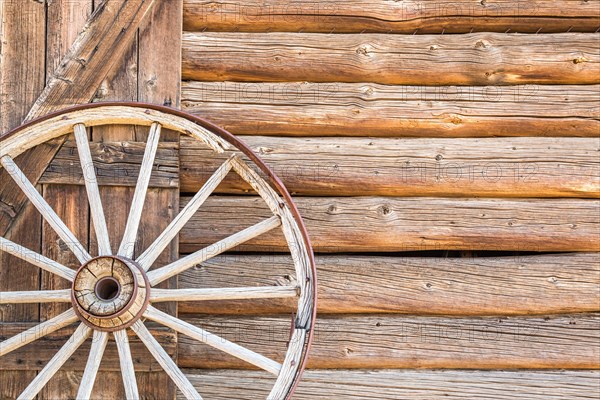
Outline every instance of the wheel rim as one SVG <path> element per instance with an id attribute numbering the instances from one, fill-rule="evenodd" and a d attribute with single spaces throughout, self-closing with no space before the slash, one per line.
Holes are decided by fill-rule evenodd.
<path id="1" fill-rule="evenodd" d="M 74 308 L 31 329 L 33 335 L 21 334 L 0 343 L 0 357 L 48 334 L 78 321 L 82 321 L 72 337 L 39 374 L 19 398 L 33 398 L 74 352 L 93 334 L 94 339 L 77 398 L 89 398 L 111 331 L 117 344 L 127 398 L 139 398 L 126 331 L 129 327 L 141 340 L 185 396 L 190 399 L 202 398 L 144 325 L 143 319 L 152 320 L 276 375 L 276 381 L 267 399 L 291 398 L 305 366 L 313 336 L 316 313 L 316 271 L 311 244 L 301 217 L 290 195 L 281 181 L 256 154 L 235 136 L 203 119 L 170 108 L 140 103 L 95 103 L 70 108 L 27 123 L 5 135 L 0 142 L 0 160 L 2 165 L 46 220 L 80 261 L 81 267 L 75 271 L 43 256 L 0 237 L 0 249 L 73 283 L 72 290 L 65 290 L 0 293 L 0 304 L 59 302 L 71 302 Z M 295 286 L 251 288 L 218 288 L 222 300 L 298 297 L 297 313 L 293 321 L 290 340 L 284 361 L 279 363 L 162 312 L 151 306 L 154 302 L 215 300 L 215 293 L 209 289 L 152 289 L 156 285 L 194 266 L 249 240 L 275 229 L 282 229 L 291 253 L 298 280 Z M 133 244 L 137 237 L 141 214 L 162 128 L 173 129 L 203 142 L 217 154 L 230 149 L 234 154 L 220 166 L 163 232 L 139 257 L 133 257 Z M 94 259 L 85 249 L 27 179 L 13 159 L 28 149 L 52 139 L 74 133 L 83 170 L 93 224 L 98 240 L 98 255 Z M 113 124 L 131 124 L 151 127 L 124 235 L 118 250 L 112 252 L 94 169 L 84 167 L 92 164 L 86 128 Z M 235 172 L 252 187 L 268 206 L 274 216 L 213 244 L 221 251 L 202 249 L 162 267 L 149 271 L 157 258 L 229 172 Z M 254 170 L 244 158 L 259 168 L 266 179 Z"/>

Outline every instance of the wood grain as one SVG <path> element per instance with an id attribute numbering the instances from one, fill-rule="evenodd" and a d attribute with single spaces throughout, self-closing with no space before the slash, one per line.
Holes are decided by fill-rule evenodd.
<path id="1" fill-rule="evenodd" d="M 120 65 L 102 84 L 101 96 L 102 100 L 131 101 L 141 101 L 179 107 L 179 90 L 181 79 L 181 65 L 173 60 L 180 60 L 181 23 L 182 1 L 156 1 L 156 5 L 139 28 L 138 37 L 130 47 Z M 148 191 L 143 210 L 147 217 L 142 219 L 134 246 L 134 252 L 136 256 L 143 252 L 169 223 L 178 211 L 178 179 L 170 181 L 168 187 L 160 188 L 151 187 Z M 114 222 L 110 232 L 117 241 L 113 246 L 116 250 L 119 246 L 118 242 L 123 235 L 133 196 L 133 188 L 125 187 L 126 183 L 116 187 L 100 187 L 105 204 L 109 204 L 106 216 Z M 94 129 L 93 140 L 100 142 L 119 142 L 130 141 L 145 142 L 148 137 L 148 128 L 113 126 Z M 176 392 L 175 386 L 158 366 L 152 377 L 163 383 L 158 386 L 147 384 L 147 374 L 138 374 L 139 389 L 141 394 L 153 392 L 157 399 L 174 399 Z M 178 144 L 179 134 L 166 131 L 161 135 L 162 146 L 173 149 L 167 169 L 174 175 L 178 176 Z M 157 261 L 157 265 L 163 265 L 174 260 L 177 254 L 177 242 L 173 241 Z M 166 304 L 167 310 L 172 313 L 176 313 L 176 307 L 172 304 Z M 136 357 L 139 353 L 133 348 L 135 368 L 138 372 Z M 169 281 L 166 287 L 176 287 L 176 281 Z M 146 350 L 146 358 L 155 361 Z M 163 344 L 164 339 L 157 337 L 158 341 Z M 134 175 L 137 181 L 139 170 Z M 175 359 L 177 353 L 170 353 Z"/>
<path id="2" fill-rule="evenodd" d="M 81 379 L 81 372 L 77 371 L 65 371 L 49 382 L 42 394 L 46 398 L 50 398 L 53 400 L 69 400 L 76 399 L 79 383 Z M 96 400 L 123 400 L 126 395 L 124 391 L 121 374 L 117 372 L 102 371 L 98 377 L 102 380 L 102 384 L 96 384 L 95 390 L 92 394 L 91 399 Z M 144 393 L 144 398 L 151 399 L 161 399 L 162 391 L 166 386 L 170 384 L 169 378 L 163 373 L 157 372 L 148 372 L 141 374 L 137 374 L 137 377 L 140 393 Z M 23 375 L 28 372 L 19 371 Z M 108 388 L 111 389 L 109 393 Z"/>
<path id="3" fill-rule="evenodd" d="M 90 149 L 98 183 L 102 186 L 135 186 L 144 152 L 145 143 L 133 141 L 122 141 L 118 142 L 90 142 Z M 83 171 L 79 164 L 74 140 L 67 140 L 39 180 L 40 183 L 51 184 L 84 185 Z M 156 162 L 153 166 L 149 187 L 177 188 L 179 184 L 178 168 L 179 168 L 178 153 L 179 147 L 177 143 L 161 142 L 157 151 Z"/>
<path id="4" fill-rule="evenodd" d="M 184 82 L 182 90 L 184 110 L 213 121 L 235 134 L 280 136 L 373 136 L 396 137 L 411 136 L 424 137 L 557 136 L 586 136 L 597 137 L 600 130 L 599 114 L 600 90 L 599 85 L 543 85 L 529 84 L 510 86 L 498 86 L 491 83 L 485 86 L 427 86 L 428 80 L 423 80 L 412 86 L 383 85 L 375 83 L 354 83 L 332 82 L 297 82 L 297 75 L 293 75 L 293 82 Z M 366 80 L 374 80 L 369 75 Z"/>
<path id="5" fill-rule="evenodd" d="M 595 32 L 600 25 L 599 11 L 595 2 L 562 0 L 552 1 L 520 2 L 508 0 L 494 0 L 481 3 L 467 0 L 454 0 L 450 2 L 430 2 L 421 0 L 396 2 L 381 0 L 354 0 L 341 2 L 333 0 L 306 1 L 294 0 L 250 0 L 242 3 L 233 0 L 208 1 L 204 0 L 184 0 L 184 29 L 194 31 L 289 32 L 358 33 L 368 32 L 421 34 L 426 33 L 467 33 L 475 31 L 546 33 L 553 32 Z"/>
<path id="6" fill-rule="evenodd" d="M 0 291 L 12 291 L 21 290 L 25 291 L 38 290 L 40 286 L 40 272 L 39 268 L 25 261 L 6 252 L 2 251 L 0 254 Z M 17 242 L 31 250 L 35 250 L 37 254 L 41 254 L 41 216 L 32 204 L 28 204 L 23 211 L 23 217 L 14 225 L 12 230 L 7 237 Z M 5 322 L 27 322 L 39 320 L 39 305 L 35 304 L 22 304 L 4 305 L 0 305 L 0 321 Z"/>
<path id="7" fill-rule="evenodd" d="M 596 251 L 600 250 L 599 201 L 591 199 L 482 199 L 471 198 L 449 199 L 445 198 L 335 197 L 296 197 L 295 201 L 306 224 L 315 252 L 384 252 L 446 250 L 545 251 Z M 212 196 L 183 229 L 180 236 L 180 249 L 182 253 L 188 253 L 217 242 L 223 238 L 264 219 L 270 215 L 261 198 L 250 196 Z M 237 250 L 289 251 L 281 234 L 274 232 L 256 238 L 242 246 L 237 246 Z M 181 207 L 186 205 L 188 197 L 182 199 Z"/>
<path id="8" fill-rule="evenodd" d="M 35 398 L 48 382 L 63 366 L 86 340 L 92 334 L 92 329 L 88 327 L 85 324 L 81 323 L 74 333 L 43 368 L 25 390 L 18 398 L 18 400 L 31 400 Z"/>
<path id="9" fill-rule="evenodd" d="M 599 369 L 600 349 L 596 344 L 600 338 L 600 316 L 595 314 L 560 316 L 479 318 L 421 317 L 368 315 L 337 317 L 321 316 L 317 321 L 314 341 L 308 367 L 314 369 L 379 368 L 510 369 Z M 282 360 L 290 332 L 290 317 L 238 317 L 200 317 L 186 320 L 277 361 Z M 179 336 L 179 365 L 186 368 L 248 368 L 246 364 L 184 336 Z"/>
<path id="10" fill-rule="evenodd" d="M 119 60 L 137 32 L 137 28 L 144 16 L 153 5 L 154 0 L 117 0 L 100 3 L 81 34 L 61 61 L 58 67 L 47 80 L 46 87 L 37 99 L 26 118 L 32 119 L 74 104 L 87 103 L 93 98 L 100 84 L 115 62 Z M 36 183 L 60 146 L 63 140 L 55 140 L 29 152 L 21 157 L 21 164 L 25 170 L 29 172 L 31 181 Z M 23 194 L 5 183 L 9 178 L 0 170 L 0 201 L 8 205 L 14 212 L 0 215 L 0 234 L 4 234 L 13 222 L 15 215 L 19 214 L 26 200 Z M 29 54 L 29 47 L 41 52 L 40 61 L 33 58 L 27 64 L 41 71 L 42 81 L 40 91 L 43 87 L 44 52 L 45 20 L 44 5 L 40 3 L 35 11 L 28 11 L 34 16 L 38 15 L 44 20 L 40 23 L 34 22 L 35 28 L 31 31 L 39 33 L 39 48 L 36 41 L 32 40 L 27 49 L 23 49 L 12 56 L 17 60 L 22 60 L 22 54 Z M 79 2 L 65 1 L 53 5 L 59 10 L 57 15 L 69 10 L 78 9 L 75 13 L 64 19 L 59 18 L 64 24 L 52 25 L 48 32 L 59 35 L 59 41 L 63 42 L 74 36 L 72 32 L 79 32 L 80 27 L 75 18 L 72 22 L 71 17 L 80 13 Z M 18 88 L 21 81 L 27 81 L 17 76 L 9 77 L 6 81 Z M 53 58 L 56 52 L 50 51 L 47 57 L 53 61 L 46 63 L 49 67 L 56 62 Z M 21 120 L 11 122 L 10 128 L 18 126 Z M 90 2 L 84 2 L 80 6 L 88 9 Z M 10 2 L 9 4 L 19 7 L 20 2 Z M 67 31 L 72 33 L 61 36 Z M 24 100 L 23 104 L 31 104 Z M 30 43 L 25 40 L 21 43 Z"/>
<path id="11" fill-rule="evenodd" d="M 303 378 L 294 396 L 298 400 L 315 400 L 319 399 L 340 400 L 354 400 L 358 397 L 365 400 L 394 399 L 435 400 L 445 399 L 462 400 L 466 399 L 535 400 L 591 399 L 600 395 L 600 389 L 597 384 L 600 372 L 583 370 L 567 371 L 552 370 L 546 371 L 501 371 L 403 370 L 309 370 L 304 373 Z M 273 380 L 268 374 L 257 371 L 212 370 L 193 370 L 184 370 L 191 381 L 206 398 L 217 400 L 227 400 L 233 397 L 240 400 L 253 400 L 266 397 L 270 390 Z"/>
<path id="12" fill-rule="evenodd" d="M 41 339 L 8 354 L 0 358 L 0 370 L 37 370 L 44 366 L 54 355 L 58 349 L 62 346 L 75 330 L 76 325 L 71 326 L 50 334 Z M 141 373 L 162 371 L 160 367 L 153 359 L 139 340 L 129 331 L 129 337 L 135 370 Z M 120 383 L 121 378 L 119 358 L 117 347 L 111 334 L 110 340 L 104 354 L 97 380 L 100 386 L 108 372 L 116 372 Z M 151 327 L 152 333 L 170 355 L 175 355 L 177 339 L 174 333 L 154 325 Z M 89 340 L 73 356 L 65 371 L 77 371 L 81 376 L 86 366 L 91 345 Z M 32 327 L 38 323 L 3 323 L 0 327 L 0 340 L 20 333 Z"/>
<path id="13" fill-rule="evenodd" d="M 86 103 L 90 101 L 103 80 L 112 69 L 121 62 L 121 57 L 130 46 L 131 42 L 136 36 L 138 27 L 154 4 L 155 0 L 113 0 L 98 3 L 93 13 L 78 36 L 70 35 L 63 40 L 71 39 L 73 44 L 62 58 L 56 69 L 49 78 L 45 89 L 29 112 L 27 119 L 31 119 L 72 105 Z M 66 6 L 70 6 L 67 1 L 62 3 Z"/>
<path id="14" fill-rule="evenodd" d="M 600 142 L 595 138 L 529 138 L 435 139 L 328 138 L 294 138 L 249 136 L 242 138 L 282 180 L 290 192 L 296 195 L 325 196 L 456 196 L 471 197 L 600 197 Z M 215 155 L 203 145 L 192 139 L 182 138 L 181 151 L 181 191 L 188 193 L 197 192 L 226 158 L 227 154 Z M 250 186 L 237 175 L 229 174 L 215 192 L 241 194 L 249 192 Z"/>
<path id="15" fill-rule="evenodd" d="M 600 255 L 596 253 L 568 253 L 555 255 L 457 258 L 382 256 L 323 255 L 316 258 L 319 279 L 318 308 L 319 315 L 331 313 L 398 313 L 422 315 L 494 315 L 549 314 L 600 311 Z M 290 256 L 262 254 L 258 255 L 226 255 L 204 262 L 197 268 L 184 272 L 179 279 L 180 290 L 239 287 L 267 287 L 293 284 L 297 280 Z M 232 315 L 290 313 L 297 307 L 297 299 L 243 300 L 183 302 L 179 304 L 179 313 L 224 314 Z"/>
<path id="16" fill-rule="evenodd" d="M 89 209 L 85 187 L 79 186 L 46 185 L 43 192 L 44 197 L 60 218 L 86 250 L 88 249 L 89 233 Z M 82 265 L 69 249 L 63 240 L 56 233 L 50 225 L 44 222 L 42 228 L 43 255 L 57 261 L 73 270 L 76 270 Z M 64 279 L 43 270 L 42 275 L 41 289 L 50 290 L 71 289 L 72 284 Z M 41 318 L 50 318 L 72 307 L 72 303 L 62 304 L 40 304 Z"/>
<path id="17" fill-rule="evenodd" d="M 46 19 L 45 4 L 38 2 L 24 2 L 3 0 L 0 6 L 0 10 L 2 22 L 0 26 L 0 36 L 2 40 L 2 50 L 0 57 L 0 137 L 9 130 L 19 125 L 40 93 L 44 89 L 45 79 L 44 59 L 45 55 Z M 22 58 L 23 54 L 27 54 L 27 63 L 23 62 Z"/>
<path id="18" fill-rule="evenodd" d="M 545 84 L 600 84 L 600 57 L 597 34 L 578 33 L 533 35 L 478 33 L 459 35 L 427 35 L 347 34 L 329 35 L 305 33 L 183 33 L 183 79 L 207 81 L 288 82 L 292 76 L 297 81 L 320 82 L 367 82 L 404 85 L 484 85 Z"/>
<path id="19" fill-rule="evenodd" d="M 44 60 L 45 56 L 46 14 L 45 4 L 40 2 L 0 1 L 0 38 L 1 42 L 0 61 L 0 136 L 10 129 L 19 125 L 43 89 L 45 82 Z M 0 236 L 4 236 L 41 254 L 41 217 L 32 205 L 28 204 L 24 196 L 3 168 L 0 172 Z M 0 290 L 39 290 L 40 280 L 40 270 L 4 252 L 0 252 Z M 15 399 L 27 386 L 36 375 L 36 371 L 1 371 L 0 376 L 0 399 Z M 0 305 L 0 321 L 5 322 L 39 321 L 39 304 Z M 8 233 L 7 226 L 20 214 L 23 218 L 13 224 L 12 230 Z M 20 162 L 35 162 L 35 157 L 26 156 L 19 159 Z M 27 62 L 23 62 L 23 54 L 27 54 Z M 15 196 L 22 201 L 15 205 Z"/>

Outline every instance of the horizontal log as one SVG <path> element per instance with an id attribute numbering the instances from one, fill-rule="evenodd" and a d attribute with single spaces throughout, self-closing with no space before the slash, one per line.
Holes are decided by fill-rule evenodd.
<path id="1" fill-rule="evenodd" d="M 47 363 L 65 343 L 74 331 L 75 326 L 58 331 L 4 356 L 0 358 L 0 370 L 38 370 L 44 367 Z M 130 334 L 131 351 L 133 355 L 133 360 L 136 371 L 162 371 L 160 366 L 146 349 L 143 343 L 134 335 Z M 70 357 L 66 368 L 70 371 L 83 371 L 86 365 L 91 345 L 91 339 L 89 339 Z M 110 335 L 110 341 L 105 351 L 100 369 L 102 371 L 120 371 L 119 356 L 112 335 Z M 169 354 L 173 355 L 176 351 L 177 335 L 165 329 L 155 327 L 152 331 L 156 338 L 163 346 Z M 37 324 L 35 323 L 1 323 L 0 328 L 0 341 L 18 334 Z"/>
<path id="2" fill-rule="evenodd" d="M 329 399 L 344 400 L 354 400 L 358 398 L 365 400 L 396 399 L 428 400 L 435 399 L 462 400 L 466 399 L 527 400 L 556 400 L 594 398 L 600 396 L 600 389 L 597 383 L 600 378 L 600 372 L 587 370 L 549 371 L 421 370 L 309 370 L 304 373 L 293 399 L 302 400 Z M 256 371 L 216 370 L 200 370 L 186 369 L 184 372 L 203 397 L 215 400 L 227 400 L 231 398 L 242 400 L 251 400 L 266 398 L 272 388 L 274 380 L 269 374 Z"/>
<path id="3" fill-rule="evenodd" d="M 142 142 L 123 141 L 125 142 L 90 142 L 90 150 L 98 184 L 106 186 L 135 186 L 139 175 L 146 144 Z M 77 150 L 75 140 L 67 140 L 61 148 L 42 176 L 39 182 L 46 184 L 67 184 L 84 185 L 84 180 L 83 172 Z M 177 188 L 179 184 L 179 158 L 178 153 L 179 147 L 178 143 L 170 142 L 160 142 L 153 168 L 149 186 L 159 188 Z"/>
<path id="4" fill-rule="evenodd" d="M 420 136 L 443 137 L 535 136 L 598 136 L 600 131 L 600 85 L 539 85 L 489 86 L 399 86 L 368 83 L 250 82 L 204 82 L 190 81 L 182 84 L 182 107 L 187 111 L 210 120 L 237 134 L 253 135 L 340 136 Z M 428 80 L 423 80 L 420 85 L 427 84 Z"/>
<path id="5" fill-rule="evenodd" d="M 249 136 L 242 138 L 270 167 L 282 179 L 289 191 L 297 195 L 328 196 L 409 196 L 550 197 L 600 197 L 600 143 L 597 138 L 535 138 L 433 139 L 314 138 L 257 137 Z M 202 186 L 227 158 L 227 154 L 215 156 L 205 145 L 184 137 L 181 143 L 181 188 L 183 192 L 193 193 L 199 190 Z M 215 192 L 241 194 L 250 191 L 250 186 L 236 174 L 230 174 Z"/>
<path id="6" fill-rule="evenodd" d="M 335 255 L 317 257 L 319 288 L 318 315 L 329 313 L 400 313 L 420 315 L 493 315 L 548 314 L 583 312 L 600 312 L 600 253 L 566 253 L 553 255 L 458 258 L 394 257 Z M 179 278 L 179 289 L 242 287 L 266 287 L 292 284 L 296 279 L 291 256 L 272 255 L 224 255 L 203 263 L 200 267 L 183 273 Z M 288 314 L 297 307 L 297 299 L 246 300 L 179 302 L 179 313 L 226 314 Z"/>
<path id="7" fill-rule="evenodd" d="M 600 251 L 600 226 L 598 222 L 600 207 L 598 200 L 572 199 L 479 199 L 355 197 L 296 197 L 295 201 L 305 222 L 316 252 L 386 252 L 442 250 L 548 251 Z M 263 220 L 271 215 L 260 197 L 248 196 L 211 196 L 180 233 L 180 249 L 181 253 L 190 253 Z M 289 251 L 282 234 L 278 231 L 273 231 L 237 247 L 237 250 Z M 182 208 L 190 197 L 182 197 Z"/>
<path id="8" fill-rule="evenodd" d="M 184 0 L 184 29 L 198 31 L 287 32 L 360 33 L 369 32 L 398 33 L 467 33 L 475 31 L 548 33 L 569 31 L 594 32 L 600 25 L 597 6 L 594 2 L 561 0 L 536 2 L 522 2 L 511 0 L 490 0 L 483 2 L 475 2 L 468 0 L 454 0 L 450 2 L 431 2 L 422 0 L 394 2 L 383 0 L 358 0 L 341 2 L 333 0 L 306 1 L 298 0 L 248 0 L 242 3 L 235 0 L 208 1 L 204 0 Z"/>
<path id="9" fill-rule="evenodd" d="M 576 33 L 534 35 L 494 33 L 478 33 L 459 35 L 427 35 L 347 34 L 329 35 L 306 33 L 183 33 L 183 80 L 213 81 L 288 82 L 292 76 L 296 81 L 323 82 L 367 82 L 406 85 L 496 85 L 535 84 L 600 84 L 600 59 L 598 34 Z"/>
<path id="10" fill-rule="evenodd" d="M 600 314 L 581 314 L 549 317 L 467 318 L 407 317 L 383 315 L 332 317 L 322 316 L 316 321 L 315 338 L 308 364 L 311 369 L 400 368 L 486 369 L 600 369 Z M 204 317 L 187 319 L 188 321 L 277 361 L 281 361 L 285 353 L 290 329 L 290 318 L 264 317 Z M 186 368 L 251 368 L 246 364 L 182 335 L 178 339 L 179 364 Z"/>

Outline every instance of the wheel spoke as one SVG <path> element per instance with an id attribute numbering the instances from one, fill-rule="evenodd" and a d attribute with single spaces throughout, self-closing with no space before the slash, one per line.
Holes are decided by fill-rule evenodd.
<path id="1" fill-rule="evenodd" d="M 126 330 L 122 330 L 114 333 L 114 337 L 117 345 L 119 355 L 121 371 L 127 400 L 139 400 L 139 395 L 135 372 L 128 338 Z"/>
<path id="2" fill-rule="evenodd" d="M 65 312 L 53 318 L 14 336 L 0 343 L 0 357 L 1 357 L 15 350 L 69 325 L 77 321 L 78 318 L 73 309 L 70 309 Z"/>
<path id="3" fill-rule="evenodd" d="M 109 336 L 107 332 L 95 331 L 94 330 L 92 344 L 88 359 L 78 391 L 77 399 L 90 399 L 91 397 L 97 374 L 108 342 Z"/>
<path id="4" fill-rule="evenodd" d="M 19 168 L 10 156 L 5 156 L 0 159 L 1 164 L 24 193 L 41 214 L 48 223 L 71 250 L 81 263 L 85 263 L 92 258 L 89 254 L 73 234 L 40 194 L 29 180 Z"/>
<path id="5" fill-rule="evenodd" d="M 149 307 L 143 315 L 149 319 L 162 324 L 178 332 L 247 362 L 271 373 L 277 376 L 281 368 L 281 364 L 257 353 L 204 330 L 165 313 L 149 305 Z"/>
<path id="6" fill-rule="evenodd" d="M 135 242 L 144 205 L 148 187 L 154 162 L 159 142 L 161 129 L 161 125 L 155 122 L 151 127 L 146 146 L 145 152 L 140 169 L 140 172 L 136 186 L 129 215 L 124 234 L 118 253 L 121 256 L 131 258 L 134 252 Z"/>
<path id="7" fill-rule="evenodd" d="M 97 179 L 90 150 L 86 128 L 83 124 L 77 124 L 74 128 L 74 132 L 81 165 L 90 206 L 90 210 L 98 244 L 99 255 L 110 255 L 112 254 L 109 236 L 105 216 L 98 186 Z"/>
<path id="8" fill-rule="evenodd" d="M 71 300 L 70 289 L 66 289 L 64 290 L 32 291 L 0 292 L 0 304 L 16 304 L 39 303 L 51 303 L 55 302 L 60 303 L 70 302 Z"/>
<path id="9" fill-rule="evenodd" d="M 278 298 L 293 298 L 297 297 L 298 288 L 294 286 L 275 286 L 271 287 L 250 287 L 228 288 L 187 289 L 152 289 L 150 302 L 190 301 L 227 300 L 267 299 Z"/>
<path id="10" fill-rule="evenodd" d="M 281 225 L 281 221 L 278 216 L 274 216 L 266 220 L 243 230 L 220 241 L 208 247 L 202 249 L 186 257 L 180 259 L 168 265 L 148 273 L 148 277 L 151 285 L 154 286 L 163 281 L 215 256 L 276 228 Z"/>
<path id="11" fill-rule="evenodd" d="M 141 321 L 138 321 L 131 326 L 134 331 L 146 346 L 150 352 L 165 371 L 181 391 L 188 400 L 202 400 L 202 398 L 188 379 L 148 330 Z"/>
<path id="12" fill-rule="evenodd" d="M 33 400 L 42 389 L 48 382 L 73 354 L 87 339 L 90 335 L 92 331 L 90 328 L 83 324 L 81 324 L 67 342 L 48 363 L 18 398 L 18 400 Z"/>
<path id="13" fill-rule="evenodd" d="M 42 255 L 15 243 L 0 236 L 0 250 L 12 255 L 40 268 L 46 271 L 54 274 L 72 282 L 75 277 L 75 271 Z"/>
<path id="14" fill-rule="evenodd" d="M 184 208 L 154 242 L 137 260 L 140 266 L 147 271 L 162 252 L 194 214 L 227 175 L 232 168 L 231 159 L 222 164 L 188 203 Z"/>

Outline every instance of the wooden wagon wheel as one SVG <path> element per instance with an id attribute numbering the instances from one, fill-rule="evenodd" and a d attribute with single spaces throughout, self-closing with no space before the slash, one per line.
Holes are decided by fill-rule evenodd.
<path id="1" fill-rule="evenodd" d="M 93 334 L 92 345 L 77 397 L 82 399 L 90 397 L 104 351 L 111 333 L 116 341 L 127 399 L 138 399 L 139 395 L 126 330 L 132 329 L 188 400 L 202 398 L 186 377 L 145 326 L 144 320 L 154 321 L 269 372 L 277 377 L 268 398 L 277 400 L 291 397 L 305 365 L 312 338 L 316 312 L 316 273 L 311 245 L 300 216 L 289 194 L 279 179 L 252 151 L 234 136 L 204 120 L 169 108 L 145 104 L 98 103 L 72 108 L 35 120 L 12 131 L 0 141 L 0 160 L 2 165 L 41 214 L 78 259 L 82 266 L 76 271 L 0 236 L 0 249 L 73 283 L 71 290 L 0 292 L 0 304 L 60 302 L 73 304 L 69 310 L 22 333 L 0 343 L 0 357 L 42 337 L 74 323 L 80 322 L 72 337 L 54 356 L 18 398 L 32 400 L 78 348 Z M 203 142 L 218 154 L 230 149 L 234 154 L 222 164 L 154 242 L 139 257 L 134 257 L 134 245 L 162 128 L 180 132 Z M 156 309 L 152 304 L 165 301 L 246 300 L 291 297 L 298 298 L 297 310 L 284 362 L 280 363 Z M 74 132 L 84 176 L 92 219 L 98 242 L 98 255 L 93 258 L 57 215 L 15 163 L 14 158 L 26 150 L 50 140 Z M 155 289 L 157 284 L 215 256 L 276 228 L 281 228 L 288 243 L 297 277 L 297 284 L 288 286 L 200 289 Z M 111 124 L 129 124 L 151 127 L 124 235 L 116 252 L 112 249 L 92 161 L 86 128 Z M 157 258 L 232 169 L 260 195 L 273 214 L 270 218 L 244 229 L 212 245 L 160 268 L 150 270 Z M 251 167 L 253 163 L 267 178 Z"/>

